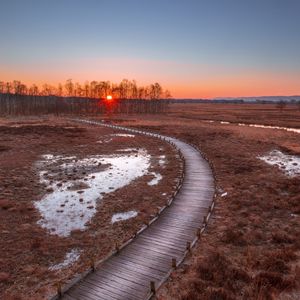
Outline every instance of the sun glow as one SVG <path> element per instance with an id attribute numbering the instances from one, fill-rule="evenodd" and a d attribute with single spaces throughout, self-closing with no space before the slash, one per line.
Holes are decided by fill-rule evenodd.
<path id="1" fill-rule="evenodd" d="M 112 95 L 107 95 L 106 98 L 108 100 L 112 100 L 113 99 Z"/>

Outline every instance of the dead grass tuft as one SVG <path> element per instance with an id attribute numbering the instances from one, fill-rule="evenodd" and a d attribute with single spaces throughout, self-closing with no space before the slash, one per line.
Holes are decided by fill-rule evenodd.
<path id="1" fill-rule="evenodd" d="M 295 279 L 295 278 L 290 277 L 284 278 L 282 274 L 277 273 L 273 272 L 262 272 L 255 276 L 254 281 L 258 286 L 263 287 L 270 287 L 274 288 L 278 290 L 286 290 L 292 288 L 296 286 Z"/>

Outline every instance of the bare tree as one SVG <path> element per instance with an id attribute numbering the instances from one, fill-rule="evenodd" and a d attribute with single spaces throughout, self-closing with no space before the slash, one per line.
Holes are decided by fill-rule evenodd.
<path id="1" fill-rule="evenodd" d="M 68 79 L 65 84 L 65 88 L 68 96 L 70 97 L 73 96 L 74 89 L 74 85 L 72 81 L 72 79 Z"/>

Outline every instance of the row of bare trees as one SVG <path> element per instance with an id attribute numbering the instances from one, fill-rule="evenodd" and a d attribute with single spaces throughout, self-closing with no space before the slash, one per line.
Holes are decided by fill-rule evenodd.
<path id="1" fill-rule="evenodd" d="M 74 97 L 44 96 L 38 96 L 14 94 L 0 94 L 0 116 L 12 116 L 35 115 L 43 115 L 47 114 L 62 115 L 89 115 L 122 113 L 126 114 L 137 113 L 145 113 L 154 114 L 166 112 L 169 100 L 163 99 L 150 100 L 144 99 L 114 99 L 112 102 L 105 99 L 101 99 L 80 97 Z"/>
<path id="2" fill-rule="evenodd" d="M 28 86 L 20 81 L 16 80 L 9 82 L 0 81 L 0 94 L 15 94 L 19 95 L 42 96 L 74 97 L 97 98 L 99 99 L 104 98 L 108 95 L 112 95 L 115 99 L 149 99 L 153 100 L 162 99 L 169 99 L 172 97 L 170 92 L 168 90 L 164 90 L 161 85 L 157 82 L 148 86 L 138 86 L 135 80 L 124 79 L 119 83 L 112 83 L 108 81 L 96 81 L 86 82 L 83 84 L 73 82 L 72 79 L 68 79 L 64 84 L 59 84 L 55 86 L 48 84 L 44 84 L 40 87 L 35 84 Z"/>
<path id="3" fill-rule="evenodd" d="M 84 114 L 113 113 L 161 113 L 166 111 L 171 95 L 168 90 L 164 90 L 159 83 L 155 83 L 148 86 L 138 86 L 135 80 L 130 81 L 126 79 L 122 80 L 119 84 L 115 84 L 108 81 L 96 81 L 86 82 L 82 85 L 69 79 L 63 84 L 58 84 L 56 87 L 45 83 L 41 88 L 34 84 L 28 87 L 20 81 L 6 82 L 0 81 L 0 116 L 55 114 L 55 115 L 66 114 L 73 114 L 77 115 Z M 113 96 L 113 101 L 105 100 L 108 95 Z"/>

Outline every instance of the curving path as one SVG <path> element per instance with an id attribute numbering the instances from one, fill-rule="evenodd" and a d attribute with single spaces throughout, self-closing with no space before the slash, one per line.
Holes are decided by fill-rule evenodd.
<path id="1" fill-rule="evenodd" d="M 155 291 L 168 277 L 173 268 L 183 260 L 190 246 L 194 244 L 205 219 L 209 213 L 214 194 L 214 182 L 212 172 L 207 162 L 195 148 L 175 138 L 153 134 L 138 130 L 91 121 L 81 120 L 75 120 L 87 123 L 109 127 L 135 133 L 147 135 L 163 139 L 175 145 L 181 152 L 185 160 L 185 176 L 181 188 L 175 197 L 171 205 L 165 209 L 155 221 L 117 254 L 104 261 L 95 271 L 90 273 L 64 293 L 62 298 L 66 300 L 78 299 L 83 300 L 96 300 L 147 299 L 151 297 Z"/>

